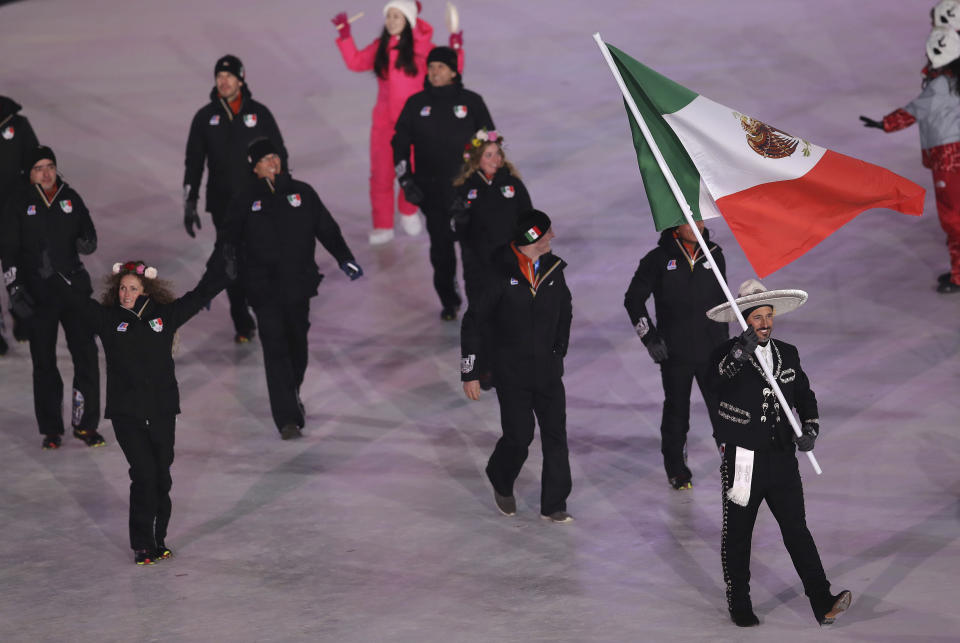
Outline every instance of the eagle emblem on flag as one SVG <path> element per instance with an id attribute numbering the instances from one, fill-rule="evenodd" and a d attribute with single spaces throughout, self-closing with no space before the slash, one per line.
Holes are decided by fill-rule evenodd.
<path id="1" fill-rule="evenodd" d="M 162 318 L 159 317 L 148 321 L 149 325 L 153 331 L 158 333 L 163 331 L 163 323 Z"/>
<path id="2" fill-rule="evenodd" d="M 504 197 L 508 199 L 515 197 L 515 189 L 513 185 L 508 185 L 501 187 L 501 191 Z"/>
<path id="3" fill-rule="evenodd" d="M 60 200 L 59 204 L 61 208 L 64 213 L 71 213 L 73 210 L 72 201 L 67 199 L 68 200 Z"/>
<path id="4" fill-rule="evenodd" d="M 468 110 L 466 105 L 455 105 L 453 108 L 454 113 L 457 118 L 462 119 L 467 116 Z"/>
<path id="5" fill-rule="evenodd" d="M 4 128 L 2 132 L 2 138 L 5 140 L 11 140 L 15 134 L 15 129 L 11 126 L 7 126 L 9 127 Z"/>
<path id="6" fill-rule="evenodd" d="M 296 207 L 300 207 L 301 203 L 302 203 L 301 196 L 298 192 L 294 194 L 290 194 L 286 196 L 291 206 Z"/>
<path id="7" fill-rule="evenodd" d="M 811 156 L 810 143 L 743 114 L 734 113 L 735 117 L 739 119 L 742 128 L 745 132 L 748 144 L 756 153 L 763 157 L 775 159 L 788 157 L 794 154 L 801 142 L 804 144 L 801 152 L 803 156 Z"/>
<path id="8" fill-rule="evenodd" d="M 243 118 L 244 125 L 250 128 L 257 126 L 257 114 L 245 114 Z"/>

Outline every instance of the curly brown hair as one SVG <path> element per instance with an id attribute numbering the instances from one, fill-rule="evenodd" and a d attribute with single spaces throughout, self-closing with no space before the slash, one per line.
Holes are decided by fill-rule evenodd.
<path id="1" fill-rule="evenodd" d="M 149 279 L 131 270 L 126 269 L 126 265 L 145 265 L 142 261 L 125 262 L 119 272 L 113 273 L 104 277 L 103 282 L 106 288 L 101 298 L 101 304 L 110 307 L 118 305 L 118 291 L 122 278 L 127 275 L 133 275 L 139 279 L 145 295 L 149 297 L 158 304 L 165 304 L 173 302 L 176 298 L 169 281 L 157 279 Z"/>
<path id="2" fill-rule="evenodd" d="M 522 178 L 514 165 L 507 160 L 503 147 L 502 138 L 495 142 L 487 142 L 481 145 L 477 146 L 470 145 L 469 151 L 465 151 L 465 162 L 459 175 L 454 179 L 453 184 L 455 186 L 463 185 L 470 176 L 479 169 L 479 164 L 483 153 L 489 145 L 496 145 L 503 161 L 502 166 L 508 170 L 511 175 L 520 179 Z"/>

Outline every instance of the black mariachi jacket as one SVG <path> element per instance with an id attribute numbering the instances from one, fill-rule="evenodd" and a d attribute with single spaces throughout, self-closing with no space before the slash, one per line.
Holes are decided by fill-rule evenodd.
<path id="1" fill-rule="evenodd" d="M 729 351 L 736 338 L 723 342 L 714 352 L 711 358 L 711 372 L 709 385 L 718 392 L 720 421 L 715 435 L 719 442 L 752 450 L 763 451 L 775 450 L 788 451 L 794 449 L 793 431 L 755 357 L 751 355 L 748 362 L 741 363 L 729 357 Z M 772 371 L 788 404 L 798 411 L 800 424 L 811 423 L 819 427 L 817 399 L 801 366 L 797 349 L 788 343 L 771 339 L 774 366 Z"/>
<path id="2" fill-rule="evenodd" d="M 398 118 L 392 143 L 395 165 L 405 161 L 409 164 L 411 144 L 414 149 L 415 182 L 426 191 L 435 190 L 433 183 L 441 182 L 449 185 L 462 166 L 464 147 L 480 128 L 494 129 L 494 125 L 482 97 L 456 83 L 442 87 L 433 87 L 425 78 L 425 89 L 408 98 Z M 444 208 L 449 207 L 449 202 L 441 204 Z"/>
<path id="3" fill-rule="evenodd" d="M 510 246 L 502 246 L 495 255 L 493 267 L 481 295 L 470 302 L 461 325 L 461 377 L 464 382 L 479 379 L 477 359 L 492 365 L 498 386 L 529 388 L 547 385 L 560 379 L 563 373 L 563 359 L 567 351 L 572 315 L 572 298 L 564 277 L 565 262 L 550 253 L 540 256 L 536 287 L 531 285 L 521 272 L 517 258 Z M 482 350 L 488 350 L 490 355 L 483 355 Z"/>
<path id="4" fill-rule="evenodd" d="M 26 152 L 35 149 L 39 144 L 36 136 L 27 118 L 19 114 L 22 106 L 5 96 L 0 96 L 0 207 L 11 194 L 20 184 L 21 168 Z"/>
<path id="5" fill-rule="evenodd" d="M 100 338 L 104 351 L 107 375 L 105 419 L 126 416 L 143 419 L 173 416 L 180 413 L 178 384 L 176 379 L 172 348 L 176 331 L 228 284 L 222 269 L 211 269 L 208 262 L 208 268 L 196 288 L 169 304 L 159 304 L 145 296 L 139 297 L 133 309 L 122 308 L 119 304 L 107 307 L 92 299 L 86 299 L 81 309 L 82 316 Z"/>
<path id="6" fill-rule="evenodd" d="M 79 289 L 85 295 L 90 293 L 90 282 L 79 256 L 95 252 L 97 245 L 97 234 L 88 210 L 79 194 L 58 178 L 56 195 L 49 201 L 41 186 L 33 184 L 24 186 L 6 202 L 0 227 L 0 255 L 5 273 L 16 267 L 16 280 L 24 285 L 34 298 L 42 299 L 48 294 L 45 282 L 49 279 L 60 279 L 72 286 L 77 282 L 81 285 Z"/>
<path id="7" fill-rule="evenodd" d="M 501 167 L 489 182 L 481 170 L 475 171 L 462 185 L 455 187 L 460 208 L 465 208 L 465 222 L 456 224 L 455 228 L 462 247 L 470 252 L 481 262 L 488 263 L 493 252 L 512 238 L 519 213 L 533 208 L 529 194 L 521 179 L 511 174 L 507 168 Z"/>
<path id="8" fill-rule="evenodd" d="M 231 198 L 245 186 L 250 174 L 250 169 L 247 159 L 247 147 L 252 140 L 261 137 L 269 138 L 277 147 L 286 168 L 287 152 L 274 117 L 267 107 L 252 99 L 245 83 L 241 88 L 243 99 L 239 113 L 234 115 L 228 104 L 219 95 L 215 87 L 210 94 L 210 103 L 198 111 L 192 121 L 186 147 L 184 185 L 189 187 L 188 199 L 197 200 L 205 159 L 208 167 L 206 194 L 206 212 L 216 212 L 226 208 Z"/>
<path id="9" fill-rule="evenodd" d="M 251 305 L 256 306 L 308 299 L 317 294 L 317 288 L 322 278 L 314 257 L 317 239 L 339 263 L 355 260 L 339 227 L 312 187 L 303 182 L 295 180 L 286 173 L 280 173 L 274 185 L 265 179 L 250 178 L 246 188 L 231 201 L 220 239 L 236 246 L 240 262 L 240 277 Z"/>
<path id="10" fill-rule="evenodd" d="M 696 364 L 705 362 L 718 344 L 728 338 L 728 325 L 710 320 L 705 314 L 707 310 L 727 300 L 704 254 L 700 253 L 693 261 L 679 239 L 674 238 L 672 228 L 662 232 L 657 246 L 641 259 L 624 298 L 624 304 L 633 326 L 644 333 L 641 338 L 645 346 L 660 336 L 667 345 L 670 359 Z M 725 277 L 725 260 L 721 248 L 710 241 L 707 229 L 702 232 L 721 275 Z M 656 312 L 656 325 L 651 321 L 645 302 L 652 293 Z"/>

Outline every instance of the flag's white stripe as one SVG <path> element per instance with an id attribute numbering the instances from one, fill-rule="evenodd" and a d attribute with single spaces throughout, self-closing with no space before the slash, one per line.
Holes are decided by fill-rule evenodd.
<path id="1" fill-rule="evenodd" d="M 686 106 L 675 113 L 664 115 L 666 121 L 677 134 L 700 173 L 714 200 L 765 183 L 799 178 L 811 170 L 826 152 L 825 148 L 800 142 L 796 151 L 787 158 L 767 158 L 754 151 L 748 144 L 747 133 L 735 111 L 699 95 Z M 805 144 L 809 146 L 809 157 L 802 154 Z"/>
<path id="2" fill-rule="evenodd" d="M 701 176 L 699 195 L 699 212 L 702 220 L 713 218 L 723 217 Z"/>

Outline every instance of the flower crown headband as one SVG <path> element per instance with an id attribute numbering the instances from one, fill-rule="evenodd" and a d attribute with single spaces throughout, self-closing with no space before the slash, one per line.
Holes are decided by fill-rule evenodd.
<path id="1" fill-rule="evenodd" d="M 144 277 L 148 279 L 155 279 L 158 273 L 156 268 L 147 266 L 142 262 L 136 262 L 130 261 L 125 263 L 114 263 L 112 270 L 113 274 L 133 274 Z"/>
<path id="2" fill-rule="evenodd" d="M 485 129 L 480 129 L 475 134 L 471 141 L 465 145 L 464 160 L 468 160 L 472 149 L 481 147 L 487 143 L 496 143 L 502 145 L 504 140 L 502 135 L 495 130 L 488 131 Z"/>

